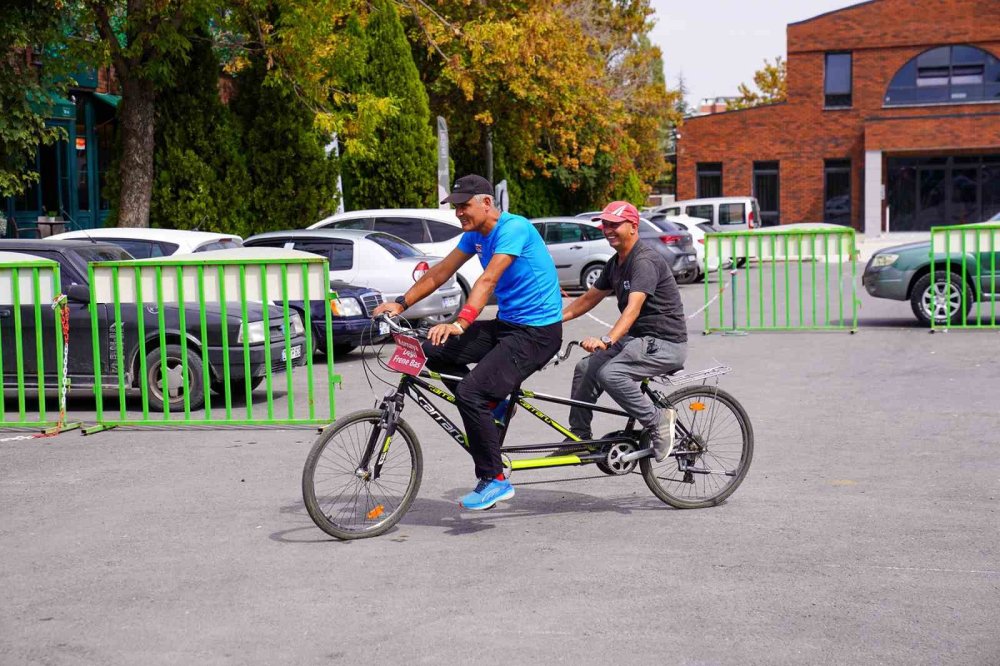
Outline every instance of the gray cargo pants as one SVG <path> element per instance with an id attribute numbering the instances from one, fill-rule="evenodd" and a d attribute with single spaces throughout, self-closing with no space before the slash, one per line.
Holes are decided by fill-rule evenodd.
<path id="1" fill-rule="evenodd" d="M 639 383 L 642 379 L 675 371 L 682 367 L 686 358 L 687 343 L 674 343 L 651 337 L 634 338 L 626 336 L 606 350 L 596 352 L 580 361 L 575 367 L 571 398 L 594 403 L 604 391 L 625 411 L 645 427 L 656 427 L 659 422 L 658 410 L 649 397 L 640 390 Z M 593 413 L 585 408 L 571 407 L 569 421 L 571 430 L 582 439 L 592 439 L 591 424 Z"/>

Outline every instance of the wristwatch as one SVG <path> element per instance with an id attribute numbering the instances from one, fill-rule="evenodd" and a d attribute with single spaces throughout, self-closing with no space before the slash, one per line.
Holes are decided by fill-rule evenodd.
<path id="1" fill-rule="evenodd" d="M 404 310 L 408 308 L 408 304 L 407 303 L 404 295 L 400 295 L 394 299 L 394 302 L 403 306 Z"/>
<path id="2" fill-rule="evenodd" d="M 600 341 L 604 344 L 610 347 L 613 343 L 614 345 L 612 338 L 609 336 L 605 335 L 600 338 Z"/>

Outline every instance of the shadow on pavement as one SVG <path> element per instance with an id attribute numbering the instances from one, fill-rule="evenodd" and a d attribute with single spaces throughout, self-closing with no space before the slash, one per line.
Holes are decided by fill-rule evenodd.
<path id="1" fill-rule="evenodd" d="M 602 475 L 567 479 L 516 483 L 517 493 L 513 500 L 499 504 L 491 510 L 480 512 L 469 511 L 459 507 L 458 501 L 470 489 L 456 488 L 444 493 L 450 499 L 433 499 L 417 497 L 409 510 L 397 526 L 378 538 L 404 540 L 407 536 L 399 534 L 401 526 L 418 526 L 443 528 L 445 534 L 452 536 L 474 534 L 495 528 L 502 521 L 537 517 L 601 513 L 628 515 L 638 511 L 666 510 L 670 508 L 650 493 L 639 492 L 636 496 L 613 498 L 599 497 L 583 493 L 544 489 L 536 486 L 557 484 L 566 481 L 578 481 L 609 478 Z M 269 539 L 283 543 L 319 543 L 339 540 L 328 536 L 314 525 L 301 501 L 281 508 L 280 513 L 300 518 L 304 524 L 269 534 Z"/>

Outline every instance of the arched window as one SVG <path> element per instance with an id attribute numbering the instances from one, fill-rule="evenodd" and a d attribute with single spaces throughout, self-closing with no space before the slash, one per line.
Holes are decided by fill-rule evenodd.
<path id="1" fill-rule="evenodd" d="M 1000 102 L 1000 60 L 984 50 L 975 47 L 962 45 L 937 47 L 924 52 L 907 62 L 893 77 L 884 99 L 885 106 L 937 104 L 977 102 Z"/>

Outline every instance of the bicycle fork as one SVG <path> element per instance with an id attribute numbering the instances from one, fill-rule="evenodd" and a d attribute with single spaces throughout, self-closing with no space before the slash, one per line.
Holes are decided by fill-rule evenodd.
<path id="1" fill-rule="evenodd" d="M 403 407 L 404 401 L 403 394 L 394 389 L 387 392 L 379 407 L 382 413 L 381 419 L 370 435 L 358 467 L 355 471 L 355 476 L 359 479 L 366 482 L 376 480 L 380 477 L 381 469 L 385 462 L 396 427 L 397 416 Z M 375 459 L 373 467 L 371 461 Z"/>

